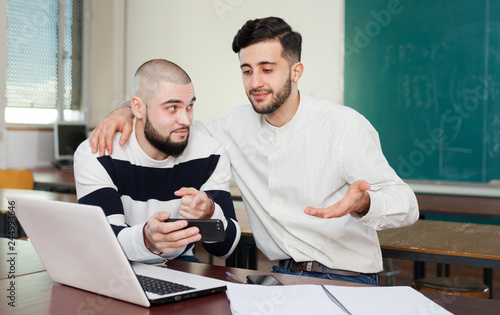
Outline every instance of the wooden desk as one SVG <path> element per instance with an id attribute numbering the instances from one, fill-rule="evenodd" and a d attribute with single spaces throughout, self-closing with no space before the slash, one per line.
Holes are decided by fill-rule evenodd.
<path id="1" fill-rule="evenodd" d="M 419 220 L 413 225 L 408 227 L 381 231 L 378 232 L 379 240 L 383 251 L 384 257 L 416 260 L 419 261 L 436 262 L 488 268 L 500 269 L 500 226 L 466 223 L 448 222 L 428 220 Z"/>
<path id="2" fill-rule="evenodd" d="M 445 216 L 459 218 L 461 218 L 495 220 L 500 220 L 500 198 L 474 197 L 453 196 L 445 195 L 416 194 L 421 216 L 433 215 L 438 216 Z"/>
<path id="3" fill-rule="evenodd" d="M 472 266 L 484 268 L 484 283 L 492 288 L 492 269 L 500 269 L 500 226 L 468 223 L 447 222 L 428 220 L 418 220 L 415 224 L 409 227 L 380 231 L 378 233 L 383 257 L 411 260 L 419 262 L 432 262 L 446 264 Z M 415 269 L 415 278 L 425 277 L 425 271 L 417 265 Z"/>
<path id="4" fill-rule="evenodd" d="M 89 292 L 58 284 L 53 282 L 45 271 L 23 274 L 16 277 L 14 286 L 16 299 L 16 308 L 8 307 L 8 301 L 5 295 L 1 296 L 5 300 L 0 303 L 0 314 L 76 314 L 80 313 L 89 314 L 178 314 L 218 314 L 222 315 L 231 314 L 227 297 L 225 293 L 221 293 L 180 302 L 147 308 L 97 295 Z M 480 299 L 460 296 L 453 296 L 427 292 L 423 295 L 425 295 L 451 312 L 458 315 L 465 314 L 497 314 L 500 307 L 500 301 Z M 267 272 L 263 272 L 193 263 L 170 261 L 169 268 L 193 273 L 219 279 L 226 280 L 225 272 L 229 271 L 241 278 L 245 278 L 249 274 L 268 274 Z M 348 286 L 363 286 L 363 285 L 339 281 L 279 274 L 273 274 L 285 284 L 322 284 Z M 5 293 L 11 286 L 9 279 L 1 279 L 0 284 L 0 290 Z M 32 252 L 25 257 L 34 262 L 40 259 Z"/>

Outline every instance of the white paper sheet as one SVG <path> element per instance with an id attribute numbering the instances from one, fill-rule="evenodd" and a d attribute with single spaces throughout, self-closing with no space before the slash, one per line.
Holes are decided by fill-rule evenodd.
<path id="1" fill-rule="evenodd" d="M 297 285 L 275 286 L 265 286 L 228 283 L 227 288 L 227 295 L 230 301 L 231 310 L 233 315 L 311 315 L 336 314 L 345 315 L 346 313 L 334 304 L 319 285 Z M 372 314 L 389 315 L 393 314 L 418 315 L 428 314 L 443 315 L 452 314 L 414 289 L 402 286 L 390 287 L 359 287 L 325 286 L 342 304 L 352 315 L 363 314 Z"/>
<path id="2" fill-rule="evenodd" d="M 233 315 L 292 315 L 297 314 L 304 315 L 345 315 L 327 296 L 321 287 L 317 285 L 300 285 L 278 286 L 267 286 L 231 283 L 227 285 L 227 295 L 230 301 L 230 307 Z"/>
<path id="3" fill-rule="evenodd" d="M 429 299 L 419 292 L 410 287 L 404 286 L 388 286 L 366 287 L 325 286 L 344 306 L 351 314 L 371 314 L 398 315 L 402 314 L 409 315 L 422 315 L 426 314 L 439 315 L 452 314 L 433 301 Z"/>

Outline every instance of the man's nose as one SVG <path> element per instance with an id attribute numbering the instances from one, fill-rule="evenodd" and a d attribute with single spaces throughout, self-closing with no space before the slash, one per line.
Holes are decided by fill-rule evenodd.
<path id="1" fill-rule="evenodd" d="M 252 75 L 251 82 L 251 88 L 253 89 L 257 89 L 262 87 L 263 85 L 263 81 L 260 75 L 261 74 L 255 73 Z"/>
<path id="2" fill-rule="evenodd" d="M 177 122 L 179 125 L 190 126 L 192 119 L 192 112 L 190 111 L 188 112 L 187 110 L 183 110 L 179 112 L 177 118 Z"/>

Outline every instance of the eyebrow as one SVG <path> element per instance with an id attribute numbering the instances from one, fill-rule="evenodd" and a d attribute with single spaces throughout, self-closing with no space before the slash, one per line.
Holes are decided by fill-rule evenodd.
<path id="1" fill-rule="evenodd" d="M 274 62 L 268 61 L 263 61 L 258 63 L 259 66 L 271 64 L 269 65 L 275 65 L 278 63 Z M 252 67 L 249 64 L 245 63 L 246 64 L 242 64 L 241 63 L 240 68 L 247 67 Z"/>
<path id="2" fill-rule="evenodd" d="M 182 101 L 177 99 L 172 99 L 168 100 L 162 103 L 163 104 L 167 105 L 168 104 L 177 104 L 182 103 Z M 194 103 L 196 101 L 196 97 L 193 97 L 190 103 Z"/>

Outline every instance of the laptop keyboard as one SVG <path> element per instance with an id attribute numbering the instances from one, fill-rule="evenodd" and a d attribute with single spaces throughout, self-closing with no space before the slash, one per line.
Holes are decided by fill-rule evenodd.
<path id="1" fill-rule="evenodd" d="M 176 283 L 163 280 L 140 275 L 136 275 L 139 281 L 145 292 L 149 292 L 160 295 L 164 295 L 190 290 L 194 288 Z"/>

